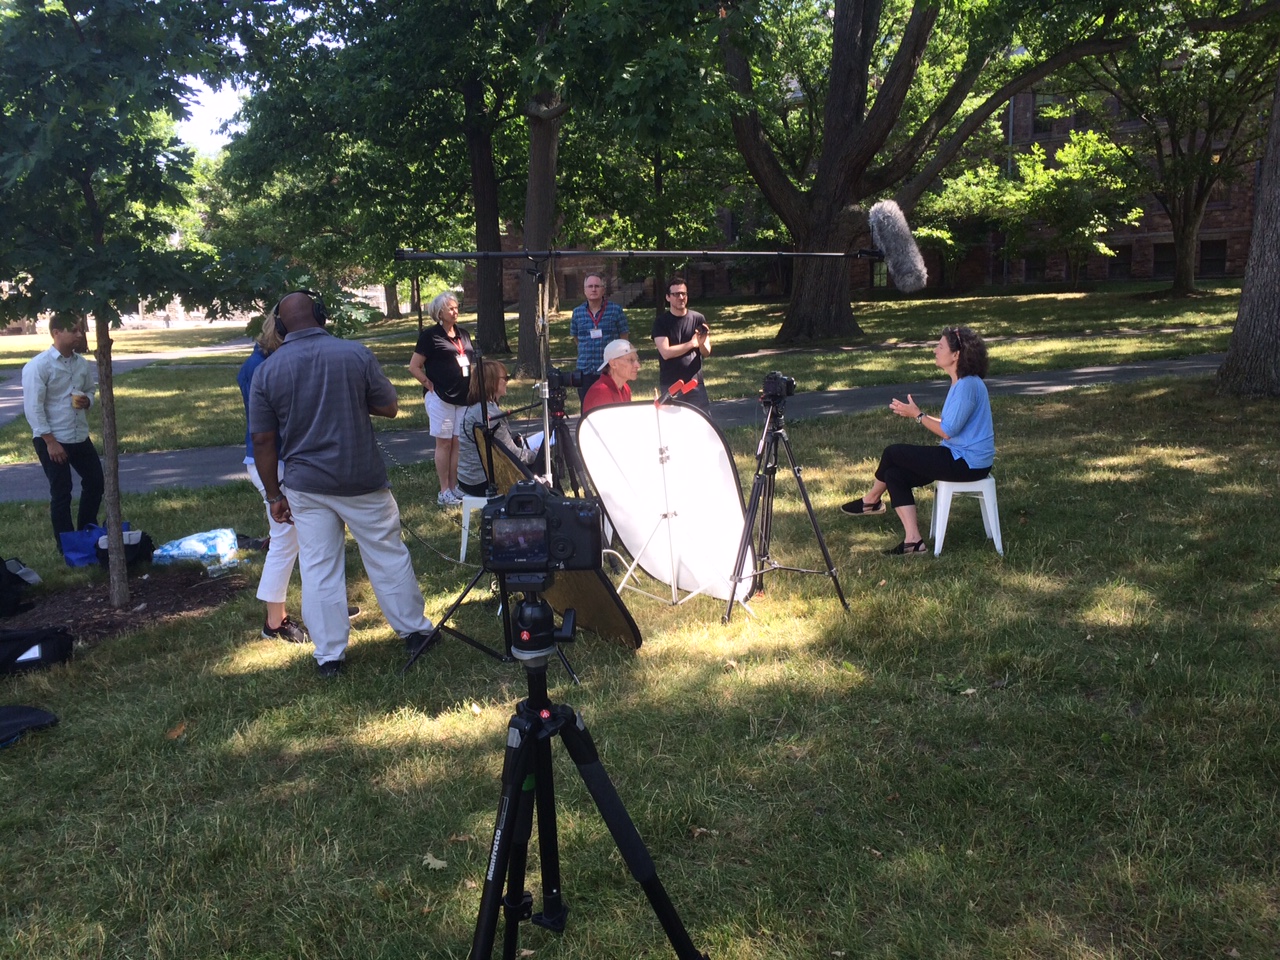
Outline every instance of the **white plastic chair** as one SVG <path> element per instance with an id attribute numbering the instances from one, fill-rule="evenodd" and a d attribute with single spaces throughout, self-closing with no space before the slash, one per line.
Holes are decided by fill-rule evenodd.
<path id="1" fill-rule="evenodd" d="M 481 509 L 489 501 L 483 496 L 463 495 L 461 507 L 461 520 L 462 526 L 461 539 L 460 560 L 465 562 L 469 537 L 470 516 L 473 509 Z"/>
<path id="2" fill-rule="evenodd" d="M 1004 556 L 994 476 L 989 476 L 981 480 L 970 482 L 935 481 L 935 502 L 931 519 L 930 536 L 935 542 L 934 555 L 939 556 L 942 550 L 953 496 L 972 496 L 980 501 L 983 524 L 987 538 L 993 540 L 998 554 Z"/>

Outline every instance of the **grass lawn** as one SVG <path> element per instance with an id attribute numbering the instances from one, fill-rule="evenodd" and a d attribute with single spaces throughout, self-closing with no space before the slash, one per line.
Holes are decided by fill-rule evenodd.
<path id="1" fill-rule="evenodd" d="M 772 574 L 755 613 L 720 626 L 721 604 L 703 599 L 675 609 L 628 595 L 645 643 L 634 655 L 585 635 L 568 652 L 583 681 L 576 689 L 553 664 L 552 699 L 577 705 L 697 947 L 715 958 L 1115 958 L 1275 957 L 1280 938 L 1278 823 L 1280 575 L 1276 404 L 1219 400 L 1205 381 L 1157 381 L 994 402 L 1004 559 L 985 541 L 975 503 L 957 503 L 941 558 L 885 558 L 901 532 L 892 516 L 855 521 L 837 508 L 866 485 L 884 443 L 920 440 L 916 426 L 881 413 L 791 423 L 789 432 L 852 607 L 842 611 L 825 577 Z M 0 679 L 0 702 L 41 705 L 63 720 L 0 754 L 0 873 L 5 879 L 0 955 L 17 960 L 98 957 L 466 957 L 497 803 L 506 718 L 526 687 L 522 673 L 449 640 L 401 676 L 402 646 L 379 620 L 369 584 L 353 558 L 350 593 L 364 608 L 341 681 L 319 682 L 307 649 L 257 639 L 262 610 L 251 589 L 208 618 L 105 642 L 47 674 Z M 669 958 L 671 951 L 562 750 L 556 747 L 560 848 L 569 923 L 560 937 L 524 924 L 520 944 L 538 958 Z M 472 572 L 442 558 L 458 548 L 457 514 L 436 510 L 429 464 L 392 473 L 406 523 L 435 549 L 408 541 L 432 617 L 450 604 Z M 158 539 L 222 525 L 261 535 L 262 507 L 247 484 L 126 498 L 125 515 Z M 43 504 L 2 504 L 6 546 L 62 588 L 92 575 L 56 567 Z M 806 567 L 821 564 L 792 480 L 780 474 L 773 532 L 775 558 Z M 474 637 L 499 642 L 494 602 L 476 594 L 456 622 Z M 744 487 L 751 481 L 755 432 L 731 432 Z M 534 851 L 527 884 L 540 886 Z"/>
<path id="2" fill-rule="evenodd" d="M 121 330 L 112 332 L 113 355 L 170 352 L 180 354 L 184 351 L 228 342 L 244 335 L 243 327 L 220 324 L 199 327 L 164 329 Z M 48 348 L 51 343 L 47 330 L 36 334 L 0 337 L 0 370 L 19 369 L 34 355 Z M 97 342 L 91 330 L 89 339 L 90 361 Z"/>
<path id="3" fill-rule="evenodd" d="M 715 306 L 705 309 L 713 328 L 713 353 L 704 367 L 711 396 L 716 399 L 755 396 L 766 373 L 776 369 L 797 379 L 797 390 L 808 391 L 916 381 L 940 377 L 929 348 L 943 326 L 959 322 L 974 326 L 991 342 L 991 375 L 1171 358 L 1226 350 L 1238 303 L 1239 287 L 1222 287 L 1185 302 L 1153 297 L 1146 287 L 1136 286 L 1089 294 L 1044 294 L 856 304 L 856 311 L 866 336 L 850 341 L 816 343 L 781 352 L 772 344 L 784 307 L 780 304 Z M 163 361 L 119 377 L 116 384 L 122 450 L 132 453 L 237 443 L 243 436 L 243 409 L 235 382 L 236 358 L 220 356 Z M 400 391 L 401 417 L 377 422 L 378 429 L 427 428 L 420 390 L 406 370 L 416 339 L 416 321 L 402 320 L 370 327 L 368 344 Z M 643 366 L 632 392 L 637 398 L 652 396 L 658 384 L 658 360 L 648 335 L 653 316 L 650 307 L 635 307 L 630 314 L 633 339 L 639 344 Z M 35 461 L 25 420 L 0 428 L 0 464 Z M 566 372 L 575 368 L 576 346 L 568 334 L 568 308 L 552 324 L 552 357 Z M 531 379 L 509 384 L 510 407 L 532 402 Z M 508 339 L 515 344 L 516 316 L 508 315 Z M 101 438 L 99 415 L 90 411 L 91 430 Z M 184 337 L 213 331 L 170 331 Z M 165 331 L 142 331 L 156 337 Z"/>

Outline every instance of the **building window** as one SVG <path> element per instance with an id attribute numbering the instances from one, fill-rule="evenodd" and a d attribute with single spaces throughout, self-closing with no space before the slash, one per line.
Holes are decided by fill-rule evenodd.
<path id="1" fill-rule="evenodd" d="M 1044 252 L 1034 252 L 1026 255 L 1024 259 L 1024 282 L 1041 282 L 1045 281 L 1046 265 L 1046 256 Z"/>
<path id="2" fill-rule="evenodd" d="M 1033 98 L 1033 108 L 1032 129 L 1033 135 L 1040 135 L 1047 134 L 1052 132 L 1055 108 L 1055 99 L 1052 95 L 1036 93 Z"/>
<path id="3" fill-rule="evenodd" d="M 1199 275 L 1219 277 L 1226 275 L 1227 245 L 1226 240 L 1205 240 L 1200 242 L 1200 262 Z"/>
<path id="4" fill-rule="evenodd" d="M 1115 247 L 1115 255 L 1108 262 L 1108 280 L 1126 280 L 1132 277 L 1132 258 L 1133 248 L 1131 244 Z"/>
<path id="5" fill-rule="evenodd" d="M 1153 245 L 1153 268 L 1152 277 L 1157 278 L 1173 278 L 1175 271 L 1175 248 L 1173 243 L 1158 243 Z"/>
<path id="6" fill-rule="evenodd" d="M 561 297 L 567 300 L 577 300 L 580 296 L 580 288 L 578 276 L 574 273 L 565 273 L 562 277 L 561 285 L 559 293 Z"/>
<path id="7" fill-rule="evenodd" d="M 1208 208 L 1219 209 L 1230 207 L 1231 193 L 1230 184 L 1218 179 L 1210 189 L 1206 206 Z"/>
<path id="8" fill-rule="evenodd" d="M 872 261 L 871 266 L 871 288 L 887 288 L 888 284 L 888 273 L 887 264 L 883 261 Z"/>

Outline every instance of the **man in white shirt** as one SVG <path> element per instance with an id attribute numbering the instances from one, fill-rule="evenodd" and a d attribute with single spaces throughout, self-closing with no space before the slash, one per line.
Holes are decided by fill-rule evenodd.
<path id="1" fill-rule="evenodd" d="M 33 444 L 50 485 L 51 499 L 50 516 L 58 548 L 61 553 L 61 534 L 96 524 L 104 489 L 103 471 L 98 452 L 89 436 L 86 411 L 92 406 L 96 385 L 91 365 L 76 349 L 84 349 L 85 343 L 77 318 L 68 314 L 57 314 L 49 323 L 53 345 L 27 363 L 22 372 L 24 411 L 33 433 Z M 80 476 L 81 490 L 77 525 L 73 526 L 71 512 L 73 482 L 72 469 Z"/>

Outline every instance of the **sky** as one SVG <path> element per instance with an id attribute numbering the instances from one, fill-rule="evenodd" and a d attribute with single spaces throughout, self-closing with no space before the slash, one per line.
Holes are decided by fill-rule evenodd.
<path id="1" fill-rule="evenodd" d="M 190 85 L 197 93 L 198 101 L 191 105 L 191 119 L 177 123 L 178 135 L 187 145 L 208 156 L 215 156 L 228 141 L 230 137 L 216 132 L 222 123 L 231 117 L 239 107 L 239 94 L 229 85 L 225 85 L 214 92 L 202 81 L 190 77 Z"/>

